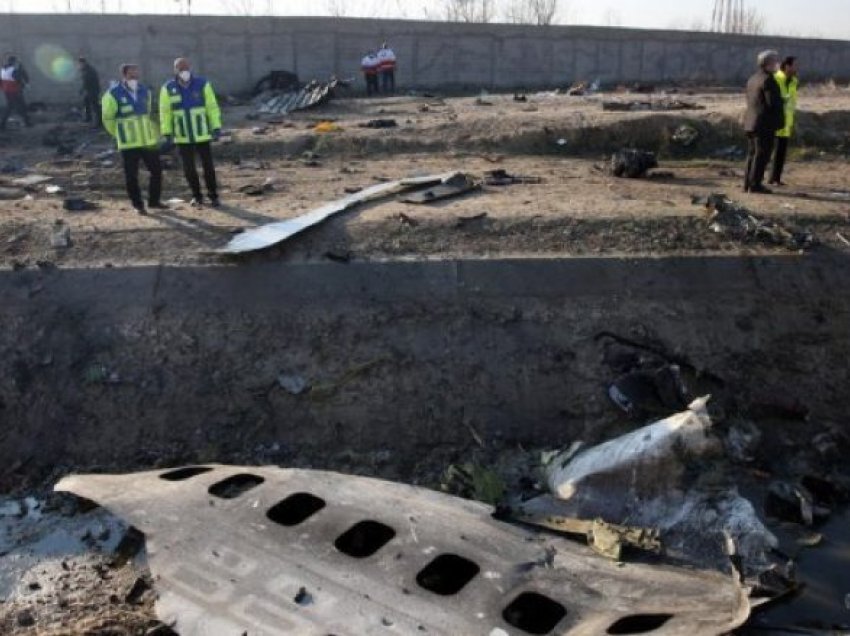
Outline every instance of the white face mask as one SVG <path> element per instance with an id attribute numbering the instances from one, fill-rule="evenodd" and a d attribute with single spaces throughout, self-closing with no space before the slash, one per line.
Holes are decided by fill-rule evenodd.
<path id="1" fill-rule="evenodd" d="M 138 87 L 138 80 L 134 79 L 128 79 L 126 82 L 128 88 L 132 91 L 136 91 Z"/>
<path id="2" fill-rule="evenodd" d="M 178 77 L 184 82 L 188 82 L 190 80 L 191 76 L 191 72 L 188 70 L 183 70 L 178 73 Z"/>

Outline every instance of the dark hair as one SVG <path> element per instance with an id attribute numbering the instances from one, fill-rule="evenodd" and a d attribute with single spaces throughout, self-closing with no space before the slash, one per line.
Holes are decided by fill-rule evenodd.
<path id="1" fill-rule="evenodd" d="M 126 63 L 121 65 L 120 69 L 122 77 L 125 76 L 130 69 L 139 67 L 137 66 L 139 65 L 135 64 Z"/>
<path id="2" fill-rule="evenodd" d="M 790 56 L 785 58 L 782 62 L 780 66 L 782 70 L 784 70 L 791 66 L 795 64 L 797 58 L 793 56 Z"/>

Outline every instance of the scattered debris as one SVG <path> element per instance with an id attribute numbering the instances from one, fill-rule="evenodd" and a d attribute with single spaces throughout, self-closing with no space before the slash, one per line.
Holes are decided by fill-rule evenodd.
<path id="1" fill-rule="evenodd" d="M 624 148 L 613 155 L 611 161 L 611 172 L 615 177 L 638 178 L 644 177 L 649 170 L 658 167 L 658 163 L 654 153 L 637 149 Z"/>
<path id="2" fill-rule="evenodd" d="M 50 184 L 45 187 L 45 193 L 50 194 L 58 194 L 64 192 L 64 189 L 60 186 L 54 184 Z"/>
<path id="3" fill-rule="evenodd" d="M 73 197 L 64 199 L 63 204 L 63 208 L 68 211 L 73 212 L 92 211 L 98 209 L 98 205 L 95 203 L 86 199 L 78 197 Z"/>
<path id="4" fill-rule="evenodd" d="M 737 554 L 748 574 L 755 576 L 769 567 L 769 554 L 779 543 L 758 518 L 751 503 L 740 496 L 734 488 L 718 488 L 717 484 L 702 486 L 703 472 L 710 469 L 724 446 L 711 431 L 712 424 L 706 409 L 707 397 L 692 402 L 687 410 L 586 450 L 576 443 L 568 450 L 549 457 L 546 466 L 546 480 L 554 497 L 544 496 L 520 503 L 522 514 L 549 514 L 585 520 L 601 518 L 609 523 L 657 529 L 666 554 L 705 567 L 729 571 L 729 554 Z"/>
<path id="5" fill-rule="evenodd" d="M 262 196 L 265 194 L 274 190 L 274 179 L 268 177 L 261 183 L 250 183 L 239 187 L 238 191 L 248 196 Z"/>
<path id="6" fill-rule="evenodd" d="M 693 203 L 705 205 L 708 215 L 709 227 L 715 232 L 742 241 L 749 241 L 753 240 L 768 244 L 784 246 L 793 250 L 802 250 L 810 248 L 814 243 L 814 238 L 811 232 L 790 231 L 776 222 L 761 219 L 752 214 L 743 205 L 733 202 L 723 194 L 713 194 L 705 198 L 694 197 Z"/>
<path id="7" fill-rule="evenodd" d="M 326 82 L 312 81 L 301 89 L 291 88 L 282 91 L 274 89 L 265 91 L 257 96 L 254 101 L 258 114 L 287 114 L 299 110 L 303 110 L 323 104 L 333 98 L 335 89 L 339 86 L 344 86 L 348 83 L 334 78 Z"/>
<path id="8" fill-rule="evenodd" d="M 676 129 L 671 138 L 673 142 L 682 147 L 687 148 L 691 147 L 699 140 L 700 134 L 698 130 L 693 126 L 689 124 L 683 124 Z"/>
<path id="9" fill-rule="evenodd" d="M 506 486 L 503 480 L 495 471 L 483 467 L 475 463 L 469 463 L 462 465 L 451 464 L 446 470 L 441 481 L 441 490 L 466 498 L 494 505 L 500 502 L 506 491 Z"/>
<path id="10" fill-rule="evenodd" d="M 387 128 L 393 128 L 398 126 L 396 119 L 374 119 L 367 122 L 359 124 L 359 127 L 364 128 L 380 129 Z"/>
<path id="11" fill-rule="evenodd" d="M 16 186 L 27 187 L 36 186 L 50 181 L 54 178 L 48 175 L 38 174 L 30 174 L 25 176 L 12 179 L 11 184 Z"/>
<path id="12" fill-rule="evenodd" d="M 830 510 L 817 504 L 811 492 L 801 484 L 779 481 L 775 481 L 770 484 L 765 502 L 765 513 L 769 516 L 783 521 L 802 524 L 809 526 L 813 525 L 816 520 L 821 521 L 829 516 Z"/>
<path id="13" fill-rule="evenodd" d="M 460 229 L 465 227 L 470 224 L 487 218 L 488 214 L 487 212 L 482 212 L 477 214 L 468 216 L 462 216 L 458 217 L 455 226 L 456 229 Z"/>
<path id="14" fill-rule="evenodd" d="M 850 246 L 850 241 L 839 232 L 836 232 L 836 235 L 839 240 L 845 244 L 849 246 Z"/>
<path id="15" fill-rule="evenodd" d="M 462 173 L 457 173 L 449 178 L 442 181 L 437 185 L 422 191 L 411 194 L 401 200 L 406 203 L 417 204 L 424 204 L 456 197 L 480 189 L 481 185 L 473 180 L 469 175 Z"/>
<path id="16" fill-rule="evenodd" d="M 313 127 L 313 131 L 317 133 L 328 133 L 339 132 L 343 131 L 343 128 L 334 122 L 330 121 L 322 121 L 317 124 Z"/>
<path id="17" fill-rule="evenodd" d="M 251 134 L 259 136 L 267 134 L 268 130 L 269 130 L 268 126 L 256 126 L 251 129 Z"/>
<path id="18" fill-rule="evenodd" d="M 493 519 L 493 507 L 424 489 L 375 479 L 311 470 L 206 465 L 125 475 L 68 476 L 55 487 L 103 505 L 152 538 L 167 538 L 169 549 L 150 550 L 149 564 L 158 597 L 156 612 L 179 633 L 208 633 L 210 624 L 223 633 L 252 633 L 337 632 L 342 616 L 350 633 L 371 633 L 381 623 L 399 633 L 475 634 L 480 633 L 528 633 L 620 633 L 620 624 L 635 616 L 659 617 L 660 601 L 675 597 L 675 617 L 664 629 L 671 636 L 706 636 L 731 632 L 748 618 L 750 607 L 744 588 L 728 574 L 682 568 L 665 563 L 631 563 L 625 568 L 566 538 Z M 238 499 L 223 515 L 220 505 L 209 505 L 220 486 L 237 481 L 244 484 Z M 593 534 L 605 551 L 618 540 L 614 527 L 598 524 Z M 187 573 L 216 587 L 218 595 L 198 594 L 184 584 Z M 224 564 L 240 563 L 240 576 L 217 576 Z M 334 602 L 322 603 L 310 590 L 331 590 Z M 400 579 L 422 591 L 412 597 L 398 586 Z M 464 603 L 446 603 L 444 598 L 463 589 Z M 662 614 L 657 625 L 666 624 L 673 616 Z M 216 563 L 209 563 L 211 550 L 217 553 Z M 309 623 L 302 614 L 309 608 Z"/>
<path id="19" fill-rule="evenodd" d="M 364 187 L 358 186 L 348 186 L 344 187 L 344 192 L 348 194 L 355 194 L 362 191 Z"/>
<path id="20" fill-rule="evenodd" d="M 300 395 L 309 390 L 310 389 L 310 385 L 301 374 L 294 373 L 282 373 L 278 375 L 277 382 L 280 387 L 293 395 Z"/>
<path id="21" fill-rule="evenodd" d="M 396 216 L 401 224 L 411 227 L 415 227 L 419 225 L 419 223 L 417 220 L 402 212 L 401 212 Z"/>
<path id="22" fill-rule="evenodd" d="M 71 247 L 71 232 L 70 227 L 66 224 L 61 219 L 57 219 L 54 224 L 51 234 L 50 242 L 52 247 L 58 249 Z"/>
<path id="23" fill-rule="evenodd" d="M 629 102 L 615 101 L 610 101 L 602 102 L 602 110 L 607 111 L 631 112 L 644 111 L 665 112 L 686 110 L 690 111 L 705 110 L 704 106 L 691 102 L 680 100 L 670 100 L 642 101 L 634 100 Z"/>
<path id="24" fill-rule="evenodd" d="M 517 102 L 521 102 L 524 103 L 528 101 L 527 95 L 519 93 L 515 93 L 513 96 L 513 101 Z"/>
<path id="25" fill-rule="evenodd" d="M 542 179 L 538 177 L 521 176 L 509 174 L 506 170 L 501 168 L 485 172 L 485 184 L 491 186 L 505 186 L 515 184 L 538 184 L 542 183 Z"/>

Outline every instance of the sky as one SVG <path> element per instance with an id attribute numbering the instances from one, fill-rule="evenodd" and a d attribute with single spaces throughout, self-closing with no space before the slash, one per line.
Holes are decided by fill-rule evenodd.
<path id="1" fill-rule="evenodd" d="M 9 10 L 42 12 L 65 11 L 69 5 L 76 10 L 143 13 L 185 11 L 186 2 L 191 2 L 192 12 L 198 14 L 215 13 L 262 14 L 274 13 L 280 15 L 322 15 L 339 14 L 354 17 L 400 17 L 414 19 L 441 17 L 444 0 L 0 0 L 0 5 Z M 708 27 L 715 0 L 560 0 L 559 22 L 576 24 L 687 29 L 695 26 Z M 850 40 L 850 0 L 746 0 L 749 5 L 765 14 L 766 32 L 781 35 L 823 37 Z M 513 0 L 492 0 L 504 4 Z"/>

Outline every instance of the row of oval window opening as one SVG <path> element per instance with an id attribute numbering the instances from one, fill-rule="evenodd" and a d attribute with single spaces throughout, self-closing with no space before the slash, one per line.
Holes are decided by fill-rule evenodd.
<path id="1" fill-rule="evenodd" d="M 503 610 L 502 616 L 507 623 L 527 633 L 539 635 L 550 633 L 567 614 L 565 606 L 537 592 L 523 592 Z M 481 570 L 475 562 L 458 555 L 446 553 L 437 556 L 417 574 L 416 581 L 419 586 L 438 595 L 449 596 L 459 593 Z M 360 559 L 372 556 L 397 535 L 393 528 L 375 520 L 364 520 L 354 524 L 334 541 L 335 547 L 344 554 Z M 306 492 L 300 492 L 290 495 L 273 506 L 265 513 L 268 519 L 282 526 L 291 527 L 299 525 L 326 506 L 325 500 Z M 607 634 L 634 634 L 649 633 L 663 626 L 673 616 L 669 614 L 644 614 L 621 618 L 608 628 Z M 263 483 L 265 478 L 247 473 L 240 473 L 215 483 L 207 489 L 210 495 L 225 499 L 234 499 Z M 159 476 L 169 481 L 181 481 L 213 470 L 204 466 L 191 466 L 169 471 Z"/>

